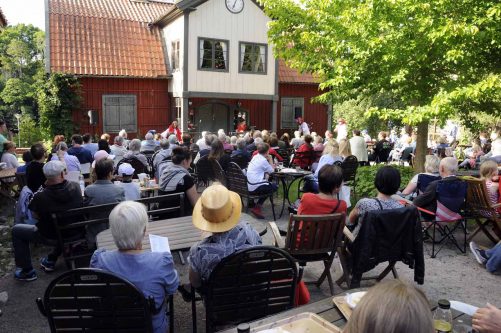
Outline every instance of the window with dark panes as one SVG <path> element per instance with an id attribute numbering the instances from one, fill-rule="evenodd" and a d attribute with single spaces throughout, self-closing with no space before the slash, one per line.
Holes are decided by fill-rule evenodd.
<path id="1" fill-rule="evenodd" d="M 171 60 L 172 70 L 176 70 L 180 69 L 180 41 L 178 40 L 171 43 Z"/>
<path id="2" fill-rule="evenodd" d="M 103 131 L 109 133 L 116 133 L 123 129 L 124 129 L 128 132 L 137 132 L 137 101 L 135 95 L 103 95 Z"/>
<path id="3" fill-rule="evenodd" d="M 199 38 L 199 69 L 207 70 L 222 71 L 228 71 L 228 42 L 221 40 Z"/>
<path id="4" fill-rule="evenodd" d="M 304 98 L 287 98 L 285 97 L 281 99 L 281 129 L 296 129 L 298 126 L 295 120 L 299 116 L 303 117 L 304 103 Z"/>
<path id="5" fill-rule="evenodd" d="M 266 73 L 267 63 L 267 45 L 261 44 L 246 43 L 240 42 L 240 71 L 247 73 Z"/>

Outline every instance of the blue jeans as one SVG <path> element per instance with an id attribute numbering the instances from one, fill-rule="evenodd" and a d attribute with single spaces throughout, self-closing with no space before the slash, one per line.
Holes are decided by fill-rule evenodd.
<path id="1" fill-rule="evenodd" d="M 36 225 L 22 224 L 13 225 L 12 232 L 12 240 L 14 252 L 16 267 L 22 268 L 24 271 L 28 271 L 32 269 L 30 246 L 30 242 L 37 241 L 46 245 L 54 246 L 53 251 L 48 256 L 48 260 L 55 262 L 62 253 L 62 249 L 58 244 L 57 240 L 47 238 L 40 234 Z"/>
<path id="2" fill-rule="evenodd" d="M 501 271 L 501 243 L 498 243 L 497 245 L 490 249 L 485 252 L 488 258 L 489 258 L 486 264 L 486 268 L 489 272 L 494 273 L 497 271 Z"/>

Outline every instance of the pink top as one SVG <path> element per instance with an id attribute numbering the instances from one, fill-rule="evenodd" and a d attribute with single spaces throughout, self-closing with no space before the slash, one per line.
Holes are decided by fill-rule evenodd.
<path id="1" fill-rule="evenodd" d="M 498 202 L 499 197 L 499 193 L 497 189 L 493 187 L 494 183 L 492 180 L 486 179 L 486 186 L 488 191 L 489 197 L 491 204 L 497 204 Z"/>

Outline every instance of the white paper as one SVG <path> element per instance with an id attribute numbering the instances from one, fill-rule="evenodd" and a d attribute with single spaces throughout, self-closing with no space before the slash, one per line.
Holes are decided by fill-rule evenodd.
<path id="1" fill-rule="evenodd" d="M 457 301 L 450 301 L 451 307 L 451 308 L 464 313 L 470 316 L 474 316 L 473 315 L 478 309 L 479 308 L 472 305 Z"/>
<path id="2" fill-rule="evenodd" d="M 150 247 L 152 252 L 171 252 L 170 249 L 168 238 L 166 237 L 150 234 L 149 233 Z"/>

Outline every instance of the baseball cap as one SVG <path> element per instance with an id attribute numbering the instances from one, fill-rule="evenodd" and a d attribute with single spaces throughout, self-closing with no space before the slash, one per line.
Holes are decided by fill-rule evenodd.
<path id="1" fill-rule="evenodd" d="M 60 161 L 48 161 L 43 167 L 43 172 L 46 178 L 52 178 L 60 175 L 66 168 L 65 164 Z"/>
<path id="2" fill-rule="evenodd" d="M 119 166 L 118 170 L 118 174 L 121 175 L 132 176 L 134 173 L 135 169 L 128 163 L 123 163 Z"/>

